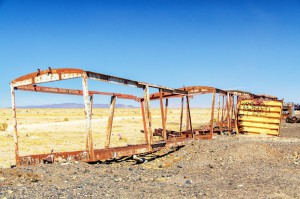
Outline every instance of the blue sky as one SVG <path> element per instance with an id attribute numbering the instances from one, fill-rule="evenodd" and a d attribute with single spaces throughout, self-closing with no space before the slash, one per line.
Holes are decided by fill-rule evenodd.
<path id="1" fill-rule="evenodd" d="M 49 66 L 55 68 L 64 67 L 78 68 L 176 88 L 191 85 L 207 85 L 225 89 L 238 89 L 245 90 L 255 93 L 265 93 L 277 96 L 288 101 L 300 102 L 299 88 L 300 60 L 300 0 L 281 1 L 273 0 L 248 1 L 238 0 L 219 1 L 159 0 L 119 0 L 96 1 L 64 0 L 28 0 L 24 1 L 0 0 L 0 107 L 10 107 L 10 99 L 9 82 L 22 75 L 33 72 L 38 68 L 45 69 Z M 66 102 L 82 102 L 80 97 L 37 94 L 18 92 L 17 104 L 21 105 L 38 104 L 46 104 Z M 113 86 L 102 83 L 91 83 L 89 87 L 100 90 L 138 94 L 142 94 L 135 89 L 119 86 Z M 80 88 L 80 80 L 56 83 L 51 85 L 74 88 Z M 100 97 L 97 103 L 104 101 Z"/>

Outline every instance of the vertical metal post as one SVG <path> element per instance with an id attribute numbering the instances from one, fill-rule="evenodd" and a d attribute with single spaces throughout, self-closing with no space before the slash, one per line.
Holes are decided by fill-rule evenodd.
<path id="1" fill-rule="evenodd" d="M 150 102 L 149 87 L 147 84 L 144 89 L 144 96 L 145 104 L 146 120 L 147 126 L 149 137 L 149 142 L 150 148 L 153 143 L 153 138 L 152 123 L 152 119 L 150 107 Z"/>
<path id="2" fill-rule="evenodd" d="M 230 94 L 227 94 L 225 100 L 224 114 L 224 119 L 227 120 L 228 120 L 228 113 L 227 115 L 228 107 L 228 95 Z"/>
<path id="3" fill-rule="evenodd" d="M 93 141 L 92 137 L 91 120 L 91 102 L 89 98 L 88 82 L 88 78 L 86 73 L 83 73 L 82 78 L 83 94 L 85 107 L 86 125 L 86 131 L 88 142 L 87 150 L 89 154 L 89 160 L 93 161 L 94 159 Z"/>
<path id="4" fill-rule="evenodd" d="M 218 107 L 217 118 L 217 122 L 219 125 L 220 117 L 220 94 L 218 94 Z"/>
<path id="5" fill-rule="evenodd" d="M 168 107 L 168 98 L 166 98 L 165 103 L 165 122 L 167 125 L 167 121 Z M 167 127 L 166 128 L 167 130 Z"/>
<path id="6" fill-rule="evenodd" d="M 186 107 L 186 129 L 187 131 L 190 130 L 190 126 L 191 128 L 190 123 L 189 111 L 190 113 L 189 106 L 189 99 L 187 95 L 186 100 L 186 104 L 187 102 Z"/>
<path id="7" fill-rule="evenodd" d="M 232 98 L 230 94 L 229 93 L 228 100 L 229 100 L 228 103 L 228 114 L 227 112 L 228 116 L 228 126 L 229 124 L 228 129 L 230 133 L 232 129 L 232 120 L 231 115 L 232 117 L 231 113 L 232 115 Z"/>
<path id="8" fill-rule="evenodd" d="M 239 101 L 239 96 L 237 96 L 236 101 L 235 116 L 235 130 L 237 134 L 239 134 L 238 123 L 238 115 Z"/>
<path id="9" fill-rule="evenodd" d="M 187 108 L 187 116 L 188 120 L 189 124 L 188 122 L 190 128 L 188 129 L 190 129 L 192 134 L 192 138 L 194 138 L 194 133 L 192 125 L 191 116 L 191 114 L 189 102 L 189 98 L 190 97 L 186 96 Z"/>
<path id="10" fill-rule="evenodd" d="M 181 109 L 180 122 L 180 133 L 182 130 L 183 116 L 184 102 L 184 97 L 182 97 L 181 100 Z"/>
<path id="11" fill-rule="evenodd" d="M 90 105 L 91 103 L 90 107 L 90 111 L 91 119 L 92 119 L 93 103 L 93 95 L 91 95 L 90 98 Z M 88 150 L 89 142 L 89 136 L 87 136 L 86 139 L 86 147 Z"/>
<path id="12" fill-rule="evenodd" d="M 231 124 L 230 128 L 232 132 L 233 127 L 232 126 L 232 121 L 234 117 L 235 110 L 234 103 L 234 95 L 232 95 L 231 98 L 231 112 L 230 116 Z"/>
<path id="13" fill-rule="evenodd" d="M 11 86 L 11 93 L 12 109 L 13 117 L 12 122 L 14 129 L 14 137 L 15 151 L 15 155 L 16 165 L 20 165 L 19 151 L 18 140 L 18 136 L 17 121 L 16 110 L 15 93 L 14 88 L 15 87 Z"/>
<path id="14" fill-rule="evenodd" d="M 222 120 L 221 125 L 221 131 L 223 131 L 225 124 L 224 125 L 225 117 L 225 96 L 226 95 L 222 94 L 222 111 L 221 115 L 222 113 L 221 118 L 221 122 Z"/>
<path id="15" fill-rule="evenodd" d="M 165 115 L 165 113 L 163 101 L 163 96 L 162 89 L 159 89 L 160 98 L 160 102 L 161 116 L 163 130 L 162 134 L 163 140 L 166 140 L 167 139 L 166 130 Z"/>
<path id="16" fill-rule="evenodd" d="M 211 117 L 211 122 L 210 127 L 211 125 L 210 132 L 210 139 L 214 138 L 213 137 L 213 133 L 214 129 L 213 131 L 214 125 L 214 115 L 215 101 L 215 96 L 216 92 L 215 90 L 213 91 L 212 102 Z"/>
<path id="17" fill-rule="evenodd" d="M 222 95 L 222 113 L 221 120 L 223 123 L 224 119 L 224 95 Z"/>
<path id="18" fill-rule="evenodd" d="M 230 100 L 231 102 L 230 98 L 230 94 L 228 92 L 227 96 L 226 105 L 226 110 L 227 118 L 226 116 L 228 125 L 228 131 L 230 132 L 231 131 L 231 127 L 230 114 Z"/>
<path id="19" fill-rule="evenodd" d="M 111 137 L 113 123 L 114 113 L 116 101 L 116 96 L 113 96 L 111 97 L 110 108 L 108 122 L 106 134 L 106 137 L 105 148 L 109 148 Z"/>
<path id="20" fill-rule="evenodd" d="M 232 120 L 235 112 L 235 105 L 234 94 L 232 97 L 232 112 L 231 114 Z"/>
<path id="21" fill-rule="evenodd" d="M 141 107 L 143 122 L 144 132 L 146 144 L 149 144 L 149 139 L 148 132 L 146 124 L 145 112 L 144 105 L 144 101 L 139 102 L 141 103 Z"/>
<path id="22" fill-rule="evenodd" d="M 93 106 L 93 95 L 91 95 L 90 98 L 90 107 L 91 105 L 90 110 L 91 117 L 92 119 Z"/>

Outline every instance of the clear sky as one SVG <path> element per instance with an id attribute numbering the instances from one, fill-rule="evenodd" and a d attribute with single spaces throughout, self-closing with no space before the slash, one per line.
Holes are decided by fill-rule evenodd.
<path id="1" fill-rule="evenodd" d="M 78 68 L 176 88 L 191 85 L 207 85 L 225 89 L 240 89 L 259 94 L 264 93 L 277 96 L 288 101 L 300 102 L 300 86 L 299 82 L 300 66 L 300 0 L 261 0 L 257 1 L 235 0 L 222 1 L 164 0 L 100 0 L 96 1 L 64 0 L 0 0 L 0 107 L 7 107 L 11 105 L 10 98 L 9 82 L 22 75 L 33 72 L 38 68 L 45 69 L 49 66 L 55 68 L 62 67 Z M 37 95 L 18 93 L 17 103 L 21 105 L 46 104 L 83 101 L 79 97 L 48 95 Z M 109 86 L 103 83 L 91 84 L 91 88 L 124 92 L 135 93 L 131 88 Z M 74 81 L 52 84 L 63 87 L 80 88 L 80 81 Z"/>

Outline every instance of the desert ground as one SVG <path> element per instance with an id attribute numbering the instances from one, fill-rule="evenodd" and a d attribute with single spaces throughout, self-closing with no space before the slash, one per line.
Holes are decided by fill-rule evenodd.
<path id="1" fill-rule="evenodd" d="M 64 151 L 85 150 L 86 133 L 84 109 L 77 108 L 71 109 L 46 109 L 27 109 L 19 108 L 17 112 L 19 139 L 20 155 L 48 153 L 53 149 L 56 151 Z M 141 112 L 140 108 L 126 108 L 115 110 L 112 132 L 111 143 L 111 147 L 118 146 L 123 146 L 141 143 L 145 143 L 145 139 L 144 135 L 141 131 L 143 127 Z M 1 113 L 0 123 L 7 123 L 8 127 L 6 131 L 0 131 L 0 141 L 1 145 L 0 150 L 1 155 L 0 162 L 0 167 L 8 167 L 15 164 L 14 159 L 13 133 L 11 109 L 4 109 Z M 95 149 L 104 148 L 109 109 L 94 109 L 92 119 L 92 127 L 94 146 Z M 210 121 L 211 109 L 192 109 L 191 113 L 193 120 L 193 127 L 199 127 L 204 125 Z M 179 130 L 180 114 L 180 109 L 168 109 L 168 116 L 167 129 Z M 160 109 L 154 108 L 152 111 L 152 119 L 153 129 L 162 127 L 161 114 Z M 187 113 L 184 110 L 184 119 Z M 217 109 L 215 113 L 217 116 Z M 185 118 L 183 122 L 185 123 Z"/>
<path id="2" fill-rule="evenodd" d="M 147 163 L 139 164 L 130 157 L 116 161 L 112 161 L 95 164 L 90 164 L 79 162 L 60 162 L 52 164 L 24 166 L 13 168 L 5 168 L 14 164 L 12 129 L 11 124 L 6 131 L 0 132 L 0 164 L 2 168 L 0 172 L 0 199 L 5 198 L 97 198 L 101 197 L 110 198 L 247 198 L 300 198 L 300 124 L 287 124 L 282 122 L 281 136 L 237 135 L 216 135 L 213 140 L 197 140 L 184 147 L 175 149 L 168 149 L 141 157 L 147 159 Z M 85 137 L 85 123 L 83 109 L 18 109 L 18 115 L 20 138 L 20 154 L 48 153 L 53 149 L 57 151 L 68 151 L 84 149 Z M 144 142 L 144 136 L 142 132 L 142 120 L 139 109 L 116 109 L 113 129 L 112 146 L 124 146 Z M 102 148 L 104 144 L 108 109 L 95 109 L 92 123 L 95 148 Z M 192 109 L 193 126 L 200 126 L 209 121 L 210 109 Z M 169 109 L 167 128 L 175 130 L 179 128 L 180 109 Z M 153 109 L 153 128 L 161 127 L 160 109 Z M 1 122 L 11 123 L 11 110 L 5 108 L 1 113 Z"/>

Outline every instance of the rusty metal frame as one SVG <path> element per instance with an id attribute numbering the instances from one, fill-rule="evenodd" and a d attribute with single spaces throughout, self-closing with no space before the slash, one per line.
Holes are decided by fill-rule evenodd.
<path id="1" fill-rule="evenodd" d="M 152 128 L 152 124 L 149 88 L 155 88 L 159 89 L 160 93 L 167 92 L 176 95 L 188 95 L 187 91 L 151 84 L 103 74 L 87 71 L 80 69 L 67 68 L 53 69 L 49 68 L 48 70 L 39 71 L 19 77 L 11 82 L 11 90 L 13 117 L 14 135 L 15 151 L 16 165 L 27 164 L 34 164 L 43 162 L 50 155 L 53 157 L 71 158 L 88 162 L 99 161 L 114 158 L 155 151 L 167 147 L 174 147 L 184 145 L 192 139 L 188 138 L 178 138 L 170 140 L 166 140 L 166 135 L 163 142 L 154 142 Z M 62 152 L 57 152 L 49 154 L 42 154 L 23 156 L 19 156 L 19 148 L 17 119 L 15 93 L 16 90 L 47 93 L 71 95 L 79 95 L 83 96 L 85 108 L 86 126 L 86 149 L 82 151 Z M 141 107 L 146 144 L 123 147 L 110 147 L 110 139 L 116 100 L 117 98 L 128 99 L 137 101 L 141 103 Z M 106 140 L 104 149 L 94 149 L 91 126 L 93 95 L 102 95 L 111 96 L 110 110 L 108 123 L 106 131 Z M 127 94 L 103 92 L 99 91 L 89 91 L 88 86 L 88 79 L 89 79 L 135 87 L 142 89 L 144 93 L 143 98 Z M 78 90 L 62 88 L 58 88 L 39 86 L 39 84 L 57 81 L 72 79 L 75 78 L 82 78 L 82 90 Z M 168 100 L 166 100 L 165 108 L 162 111 L 162 121 L 166 121 L 167 115 Z"/>
<path id="2" fill-rule="evenodd" d="M 43 86 L 31 85 L 26 85 L 28 86 L 23 86 L 15 87 L 15 90 L 28 91 L 37 92 L 48 93 L 57 94 L 76 95 L 83 95 L 83 90 L 68 89 L 62 88 L 47 87 Z M 115 93 L 107 92 L 93 91 L 89 91 L 88 94 L 90 96 L 96 95 L 115 96 L 122 99 L 131 99 L 136 101 L 139 102 L 140 100 L 141 99 L 136 96 L 127 94 Z"/>
<path id="3" fill-rule="evenodd" d="M 226 118 L 228 122 L 228 131 L 230 132 L 234 132 L 232 131 L 239 133 L 239 132 L 237 129 L 237 124 L 236 120 L 238 112 L 237 109 L 240 100 L 245 99 L 251 99 L 256 95 L 252 93 L 247 91 L 237 90 L 226 90 L 228 93 L 227 100 L 228 98 L 228 103 L 226 104 L 228 112 Z M 236 101 L 234 101 L 234 98 L 236 98 Z"/>
<path id="4" fill-rule="evenodd" d="M 216 95 L 217 93 L 219 97 L 227 95 L 227 92 L 221 89 L 215 88 L 216 87 L 204 86 L 190 86 L 188 87 L 181 88 L 181 90 L 185 90 L 188 91 L 189 95 L 195 96 L 197 95 L 208 94 L 212 94 L 212 95 L 211 116 L 209 125 L 209 129 L 195 129 L 195 131 L 203 131 L 203 132 L 208 130 L 209 132 L 209 139 L 211 139 L 213 138 L 214 130 L 215 104 L 216 99 Z M 219 104 L 218 110 L 218 112 L 217 117 L 218 115 L 217 121 L 218 121 L 217 125 L 221 125 L 223 121 L 219 119 L 220 114 L 219 113 L 220 109 L 220 105 Z M 225 127 L 222 124 L 221 128 Z"/>
<path id="5" fill-rule="evenodd" d="M 54 69 L 48 68 L 48 70 L 39 71 L 19 77 L 11 82 L 11 96 L 13 116 L 14 138 L 16 165 L 43 163 L 49 156 L 54 157 L 71 158 L 88 162 L 92 162 L 99 161 L 126 156 L 130 156 L 135 154 L 148 153 L 168 147 L 182 146 L 196 138 L 212 139 L 214 131 L 214 120 L 216 97 L 218 93 L 218 104 L 217 123 L 227 125 L 229 131 L 232 131 L 232 120 L 233 116 L 237 117 L 236 105 L 243 98 L 254 98 L 273 99 L 277 97 L 266 95 L 255 95 L 246 91 L 230 90 L 227 91 L 212 87 L 204 86 L 193 86 L 176 89 L 127 79 L 95 72 L 85 71 L 81 69 L 65 68 Z M 17 90 L 35 92 L 83 96 L 84 102 L 86 125 L 86 149 L 81 151 L 61 152 L 57 152 L 49 154 L 42 154 L 23 156 L 19 156 L 19 141 L 15 93 Z M 143 121 L 143 126 L 145 137 L 145 144 L 122 147 L 110 147 L 110 141 L 116 101 L 118 98 L 132 100 L 140 102 Z M 91 124 L 93 99 L 93 95 L 102 95 L 111 96 L 109 116 L 106 133 L 105 149 L 94 149 Z M 212 94 L 212 105 L 209 135 L 201 136 L 195 133 L 198 130 L 193 128 L 190 107 L 190 100 L 193 96 L 203 94 Z M 140 98 L 134 95 L 97 91 L 90 91 L 88 87 L 88 79 L 134 87 L 142 89 L 144 96 Z M 180 127 L 180 136 L 169 137 L 166 126 L 169 98 L 181 98 Z M 160 104 L 162 125 L 162 141 L 154 142 L 152 126 L 152 116 L 150 104 L 150 100 L 160 100 Z M 74 79 L 75 78 L 81 78 L 82 82 L 82 90 L 78 90 L 63 88 L 58 88 L 41 86 L 40 84 L 64 80 Z M 186 121 L 187 127 L 185 131 L 182 129 L 184 105 L 184 101 L 186 101 L 186 108 L 187 116 Z M 151 94 L 149 92 L 149 88 L 156 88 L 160 92 Z M 233 100 L 236 95 L 237 101 Z"/>
<path id="6" fill-rule="evenodd" d="M 212 94 L 212 106 L 210 122 L 210 128 L 205 130 L 209 130 L 209 136 L 205 138 L 211 139 L 213 138 L 214 128 L 213 129 L 214 123 L 214 118 L 215 106 L 216 94 L 218 94 L 220 99 L 221 96 L 223 96 L 222 116 L 220 113 L 220 101 L 217 103 L 219 104 L 217 117 L 218 125 L 222 124 L 222 130 L 225 125 L 221 123 L 224 123 L 224 111 L 226 110 L 228 113 L 227 108 L 225 110 L 224 106 L 224 96 L 228 97 L 227 96 L 228 92 L 217 88 L 206 86 L 190 86 L 188 87 L 180 88 L 179 90 L 187 91 L 189 93 L 184 95 L 182 94 L 177 94 L 166 92 L 162 92 L 154 93 L 150 95 L 150 100 L 155 100 L 159 99 L 161 103 L 161 110 L 163 113 L 162 99 L 177 98 L 181 98 L 181 104 L 180 127 L 180 131 L 179 133 L 183 132 L 187 133 L 189 132 L 194 139 L 196 130 L 198 132 L 202 130 L 198 129 L 193 129 L 192 124 L 192 120 L 190 112 L 190 107 L 189 102 L 190 98 L 191 98 L 196 95 L 207 94 Z M 184 108 L 184 98 L 186 98 L 186 131 L 182 131 L 183 110 Z M 166 136 L 164 134 L 166 131 L 165 126 L 167 125 L 163 123 L 163 125 L 162 137 Z M 197 137 L 201 138 L 201 136 Z M 162 121 L 165 122 L 167 121 Z"/>
<path id="7" fill-rule="evenodd" d="M 254 98 L 258 98 L 268 100 L 278 100 L 278 97 L 270 95 L 264 94 L 254 94 Z"/>

